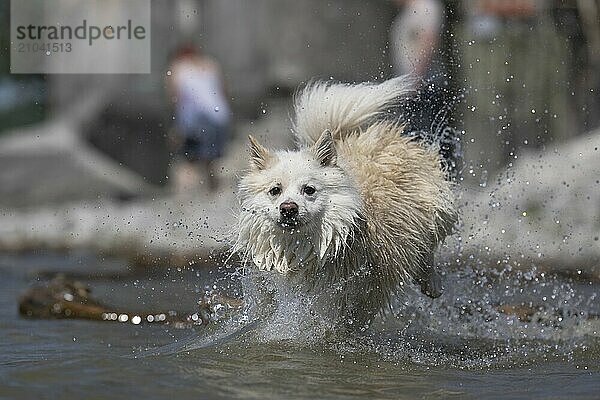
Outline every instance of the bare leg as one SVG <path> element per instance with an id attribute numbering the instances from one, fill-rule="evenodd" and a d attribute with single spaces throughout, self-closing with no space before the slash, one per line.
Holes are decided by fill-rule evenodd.
<path id="1" fill-rule="evenodd" d="M 187 192 L 194 188 L 198 186 L 199 174 L 195 165 L 187 161 L 182 161 L 174 164 L 174 191 L 179 194 Z"/>

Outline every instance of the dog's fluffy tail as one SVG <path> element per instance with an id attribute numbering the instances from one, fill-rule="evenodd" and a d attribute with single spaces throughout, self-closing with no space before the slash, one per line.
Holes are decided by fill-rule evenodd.
<path id="1" fill-rule="evenodd" d="M 296 95 L 294 108 L 295 118 L 293 125 L 296 138 L 300 144 L 311 145 L 318 139 L 324 130 L 329 129 L 335 139 L 340 139 L 354 131 L 371 123 L 386 111 L 395 106 L 408 94 L 413 92 L 414 80 L 411 76 L 403 76 L 388 80 L 378 84 L 370 83 L 364 83 L 353 85 L 340 83 L 320 82 L 309 83 L 305 88 Z"/>

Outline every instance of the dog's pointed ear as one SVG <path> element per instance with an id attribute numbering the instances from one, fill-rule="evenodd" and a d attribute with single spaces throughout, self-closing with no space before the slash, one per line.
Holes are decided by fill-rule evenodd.
<path id="1" fill-rule="evenodd" d="M 331 132 L 329 130 L 325 130 L 320 137 L 313 146 L 311 150 L 315 155 L 322 166 L 332 166 L 336 165 L 337 159 L 337 154 L 335 146 Z"/>
<path id="2" fill-rule="evenodd" d="M 250 158 L 252 167 L 258 170 L 262 170 L 266 169 L 268 163 L 272 158 L 272 156 L 268 149 L 263 146 L 251 135 L 248 136 L 249 140 Z"/>

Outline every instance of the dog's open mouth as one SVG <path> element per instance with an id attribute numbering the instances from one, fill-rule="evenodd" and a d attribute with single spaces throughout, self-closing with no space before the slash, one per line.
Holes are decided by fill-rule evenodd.
<path id="1" fill-rule="evenodd" d="M 296 218 L 282 218 L 277 221 L 280 226 L 285 229 L 292 229 L 296 228 L 300 225 L 300 221 Z"/>

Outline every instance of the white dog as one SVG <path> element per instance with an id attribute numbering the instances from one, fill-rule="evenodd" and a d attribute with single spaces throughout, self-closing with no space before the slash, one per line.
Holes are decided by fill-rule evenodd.
<path id="1" fill-rule="evenodd" d="M 426 145 L 404 135 L 402 126 L 386 117 L 388 110 L 411 92 L 410 80 L 404 78 L 397 78 L 378 84 L 335 84 L 319 82 L 307 86 L 296 98 L 294 131 L 301 148 L 297 151 L 270 151 L 250 136 L 251 170 L 240 180 L 239 193 L 241 205 L 238 236 L 234 248 L 253 269 L 263 271 L 259 275 L 274 275 L 301 291 L 321 298 L 315 302 L 317 310 L 343 323 L 363 327 L 388 303 L 391 295 L 406 282 L 415 281 L 421 284 L 422 291 L 432 297 L 441 295 L 441 281 L 434 268 L 433 253 L 436 247 L 451 231 L 457 219 L 452 192 L 435 145 Z"/>

